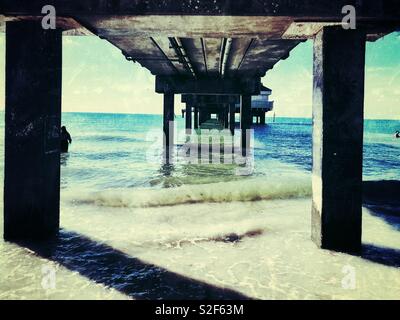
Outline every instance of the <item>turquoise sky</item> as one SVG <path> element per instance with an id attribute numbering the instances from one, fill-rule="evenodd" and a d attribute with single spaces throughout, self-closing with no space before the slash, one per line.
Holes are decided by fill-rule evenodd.
<path id="1" fill-rule="evenodd" d="M 144 68 L 137 64 L 126 61 L 120 51 L 109 43 L 96 37 L 77 37 L 63 37 L 63 111 L 141 113 L 162 114 L 162 96 L 154 92 L 154 77 Z M 365 118 L 400 119 L 400 33 L 393 33 L 373 43 L 368 43 L 366 56 L 365 113 Z M 310 117 L 312 105 L 312 40 L 301 44 L 292 51 L 289 58 L 278 63 L 263 79 L 263 83 L 274 91 L 272 97 L 275 102 L 275 111 L 277 116 Z M 4 109 L 4 83 L 5 37 L 3 33 L 0 37 L 0 109 Z M 181 107 L 179 102 L 180 97 L 176 95 L 176 113 Z"/>

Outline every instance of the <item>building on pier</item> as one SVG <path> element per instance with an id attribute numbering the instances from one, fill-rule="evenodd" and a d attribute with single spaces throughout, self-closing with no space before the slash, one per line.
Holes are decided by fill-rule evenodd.
<path id="1" fill-rule="evenodd" d="M 272 93 L 272 90 L 268 88 L 261 84 L 260 93 L 261 94 L 251 97 L 251 110 L 253 118 L 253 123 L 260 124 L 265 124 L 265 114 L 268 112 L 273 110 L 274 105 L 274 101 L 269 101 L 269 97 Z M 240 103 L 235 105 L 235 112 L 240 114 Z"/>
<path id="2" fill-rule="evenodd" d="M 199 120 L 193 121 L 187 121 L 186 129 L 191 129 L 193 123 L 197 121 L 194 125 L 196 129 L 209 119 L 216 118 L 220 123 L 222 128 L 228 128 L 230 119 L 229 118 L 229 106 L 225 103 L 216 103 L 213 101 L 208 104 L 205 104 L 198 108 L 194 107 L 191 108 L 191 112 L 202 113 L 202 116 L 194 116 Z M 251 97 L 251 109 L 253 124 L 265 124 L 265 114 L 268 112 L 273 110 L 274 101 L 269 101 L 269 97 L 273 91 L 261 84 L 259 95 L 255 95 Z M 236 97 L 237 102 L 234 109 L 235 114 L 240 114 L 240 96 Z M 182 118 L 184 118 L 186 113 L 186 109 L 191 107 L 187 107 L 181 110 L 182 114 Z M 232 117 L 233 121 L 235 122 L 235 116 Z"/>

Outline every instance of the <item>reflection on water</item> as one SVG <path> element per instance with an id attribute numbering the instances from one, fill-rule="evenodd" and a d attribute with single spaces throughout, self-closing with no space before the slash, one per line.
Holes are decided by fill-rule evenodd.
<path id="1" fill-rule="evenodd" d="M 164 177 L 170 177 L 174 170 L 174 165 L 172 164 L 164 163 L 161 165 L 160 172 Z"/>

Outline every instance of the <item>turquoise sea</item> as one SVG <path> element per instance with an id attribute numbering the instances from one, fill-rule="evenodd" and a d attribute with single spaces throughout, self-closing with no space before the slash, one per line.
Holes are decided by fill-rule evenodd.
<path id="1" fill-rule="evenodd" d="M 150 149 L 161 150 L 161 140 L 162 117 L 157 115 L 98 114 L 89 113 L 65 113 L 63 117 L 63 122 L 73 136 L 73 143 L 69 154 L 65 157 L 62 168 L 63 188 L 80 188 L 87 187 L 93 190 L 101 190 L 114 188 L 163 187 L 171 182 L 172 186 L 189 185 L 200 181 L 215 182 L 225 181 L 238 178 L 232 173 L 232 167 L 210 165 L 208 169 L 184 166 L 185 161 L 180 161 L 165 175 L 162 169 L 162 160 L 154 157 L 153 162 L 149 164 L 148 153 Z M 251 177 L 268 177 L 268 175 L 291 175 L 295 172 L 308 173 L 312 168 L 311 147 L 312 119 L 290 118 L 277 118 L 275 123 L 254 127 L 254 171 Z M 391 179 L 400 179 L 400 141 L 394 138 L 394 132 L 400 128 L 400 121 L 378 120 L 366 120 L 364 142 L 364 179 L 372 180 Z M 176 117 L 178 132 L 177 144 L 182 144 L 184 140 L 183 126 L 184 122 L 182 118 Z"/>

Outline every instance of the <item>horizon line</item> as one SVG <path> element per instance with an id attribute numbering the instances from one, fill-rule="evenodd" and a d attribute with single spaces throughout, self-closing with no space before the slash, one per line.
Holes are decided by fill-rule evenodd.
<path id="1" fill-rule="evenodd" d="M 158 115 L 162 116 L 164 114 L 162 113 L 143 113 L 113 112 L 104 112 L 98 111 L 100 112 L 94 111 L 64 111 L 61 113 L 85 113 L 102 114 L 106 114 L 127 115 Z M 290 116 L 281 116 L 275 115 L 275 118 L 289 118 L 308 119 L 312 119 L 312 117 Z M 364 120 L 383 120 L 396 121 L 400 121 L 400 118 L 394 118 L 390 119 L 386 118 L 364 118 Z M 273 118 L 273 116 L 266 115 L 266 118 Z M 181 117 L 180 115 L 179 113 L 179 117 Z"/>
<path id="2" fill-rule="evenodd" d="M 87 114 L 105 114 L 126 115 L 154 115 L 161 116 L 164 114 L 160 113 L 137 113 L 123 112 L 119 112 L 89 111 L 63 111 L 60 113 L 64 113 Z M 288 115 L 283 116 L 275 115 L 275 118 L 286 118 L 307 119 L 311 119 L 312 121 L 312 117 L 303 116 L 286 116 Z M 392 119 L 384 118 L 371 118 L 367 117 L 369 118 L 364 118 L 364 120 L 379 120 L 396 121 L 400 121 L 400 118 L 390 118 Z M 0 109 L 0 113 L 4 113 L 6 109 Z M 273 116 L 266 115 L 266 118 L 273 118 Z M 176 113 L 175 116 L 177 116 Z M 180 114 L 179 117 L 181 117 Z"/>

